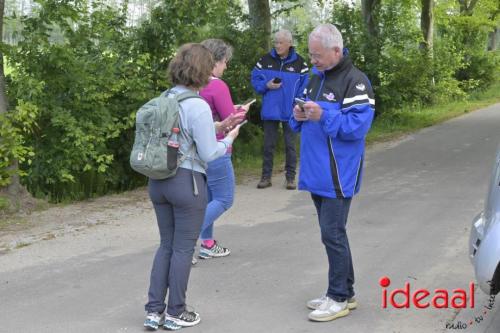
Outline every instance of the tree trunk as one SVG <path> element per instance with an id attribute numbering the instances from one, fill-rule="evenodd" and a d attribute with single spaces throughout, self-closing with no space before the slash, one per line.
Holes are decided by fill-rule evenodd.
<path id="1" fill-rule="evenodd" d="M 374 11 L 375 7 L 379 5 L 380 1 L 381 0 L 362 0 L 362 12 L 363 20 L 364 22 L 368 33 L 371 38 L 377 38 L 378 36 L 378 30 L 376 22 L 374 16 Z"/>
<path id="2" fill-rule="evenodd" d="M 488 45 L 487 49 L 490 51 L 495 51 L 497 50 L 500 36 L 500 26 L 497 24 L 493 31 L 489 33 L 488 40 Z M 500 3 L 499 1 L 496 11 L 492 13 L 490 19 L 492 22 L 496 22 L 496 18 L 500 13 Z"/>
<path id="3" fill-rule="evenodd" d="M 270 44 L 271 28 L 271 20 L 269 0 L 248 0 L 248 5 L 249 9 L 250 19 L 251 26 L 255 33 L 258 41 L 258 45 L 264 50 L 270 49 L 271 43 Z"/>
<path id="4" fill-rule="evenodd" d="M 491 51 L 496 51 L 498 47 L 498 42 L 500 31 L 499 27 L 495 27 L 494 31 L 489 33 L 488 44 L 488 50 Z"/>
<path id="5" fill-rule="evenodd" d="M 474 8 L 478 1 L 479 0 L 469 0 L 471 1 L 465 0 L 457 0 L 460 6 L 460 14 L 463 15 L 467 16 L 471 16 L 473 13 Z"/>
<path id="6" fill-rule="evenodd" d="M 33 201 L 28 198 L 30 197 L 26 190 L 21 186 L 18 174 L 16 172 L 10 177 L 11 183 L 5 188 L 0 188 L 0 195 L 4 194 L 10 202 L 11 206 L 9 210 L 16 210 L 24 206 L 20 201 L 27 197 L 30 205 Z M 6 95 L 5 78 L 3 60 L 3 55 L 0 51 L 0 114 L 4 114 L 7 112 L 8 106 Z M 3 23 L 5 0 L 0 0 L 0 39 L 3 35 Z M 17 161 L 14 161 L 8 170 L 17 171 L 18 165 Z"/>
<path id="7" fill-rule="evenodd" d="M 0 51 L 0 114 L 6 113 L 7 111 L 7 102 L 5 92 L 5 79 L 4 72 L 3 59 L 3 55 Z M 0 0 L 0 41 L 3 41 L 3 24 L 4 8 L 5 2 L 4 0 Z"/>
<path id="8" fill-rule="evenodd" d="M 362 49 L 364 56 L 364 64 L 363 69 L 366 73 L 372 82 L 373 86 L 377 87 L 380 82 L 378 67 L 379 65 L 381 49 L 381 42 L 379 36 L 379 32 L 377 19 L 378 7 L 380 6 L 381 0 L 361 0 L 361 14 L 365 27 L 365 31 Z"/>
<path id="9" fill-rule="evenodd" d="M 433 31 L 434 17 L 433 12 L 434 4 L 434 0 L 421 0 L 422 7 L 421 14 L 421 28 L 424 40 L 424 41 L 421 45 L 422 48 L 428 51 L 429 54 L 432 54 L 433 46 Z"/>

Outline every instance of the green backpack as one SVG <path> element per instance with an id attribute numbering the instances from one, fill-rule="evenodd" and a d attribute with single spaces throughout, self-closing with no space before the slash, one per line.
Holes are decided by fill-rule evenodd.
<path id="1" fill-rule="evenodd" d="M 174 96 L 167 97 L 169 90 L 157 97 L 151 100 L 142 106 L 138 111 L 136 115 L 136 125 L 135 138 L 130 157 L 130 164 L 133 170 L 146 176 L 152 179 L 165 179 L 175 175 L 178 167 L 186 157 L 178 153 L 179 144 L 178 139 L 181 133 L 175 133 L 174 128 L 179 128 L 179 118 L 180 102 L 190 98 L 201 98 L 197 93 L 189 91 L 181 93 Z"/>

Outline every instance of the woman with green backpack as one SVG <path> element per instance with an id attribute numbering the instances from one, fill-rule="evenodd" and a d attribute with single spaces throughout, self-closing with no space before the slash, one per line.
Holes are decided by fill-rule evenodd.
<path id="1" fill-rule="evenodd" d="M 207 163 L 224 155 L 240 132 L 238 126 L 228 133 L 224 139 L 217 141 L 216 132 L 209 105 L 202 98 L 189 98 L 180 102 L 179 119 L 179 152 L 183 157 L 175 175 L 165 179 L 149 179 L 148 187 L 149 195 L 155 210 L 160 236 L 160 245 L 155 255 L 151 272 L 148 301 L 145 307 L 147 315 L 144 325 L 147 329 L 156 330 L 160 326 L 170 329 L 193 326 L 200 322 L 200 314 L 186 308 L 186 293 L 194 249 L 204 218 L 207 205 L 206 176 Z M 181 46 L 169 65 L 168 72 L 171 82 L 175 85 L 169 92 L 167 97 L 189 91 L 197 92 L 208 83 L 214 64 L 213 57 L 207 48 L 200 44 L 192 43 Z M 164 303 L 168 292 L 168 304 Z"/>

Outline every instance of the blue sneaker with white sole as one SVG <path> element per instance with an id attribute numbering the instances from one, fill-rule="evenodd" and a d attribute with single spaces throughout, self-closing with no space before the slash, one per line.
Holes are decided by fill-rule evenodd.
<path id="1" fill-rule="evenodd" d="M 143 326 L 149 330 L 156 330 L 160 327 L 158 326 L 163 326 L 165 321 L 165 315 L 163 312 L 162 314 L 155 312 L 148 312 Z"/>

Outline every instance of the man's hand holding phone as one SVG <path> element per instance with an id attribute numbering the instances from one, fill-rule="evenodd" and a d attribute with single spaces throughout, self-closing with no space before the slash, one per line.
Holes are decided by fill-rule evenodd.
<path id="1" fill-rule="evenodd" d="M 267 82 L 267 88 L 271 90 L 279 89 L 280 88 L 282 84 L 282 80 L 280 78 L 276 77 Z"/>
<path id="2" fill-rule="evenodd" d="M 293 109 L 293 111 L 294 119 L 298 121 L 307 121 L 308 119 L 303 109 L 297 104 L 296 104 Z"/>
<path id="3" fill-rule="evenodd" d="M 312 101 L 307 101 L 303 106 L 305 114 L 308 120 L 315 121 L 319 121 L 323 112 L 323 110 L 320 105 Z"/>
<path id="4" fill-rule="evenodd" d="M 295 99 L 296 104 L 293 110 L 294 114 L 294 118 L 298 121 L 302 121 L 311 120 L 316 121 L 320 119 L 323 111 L 321 107 L 316 103 L 312 101 L 305 101 L 296 97 Z"/>

